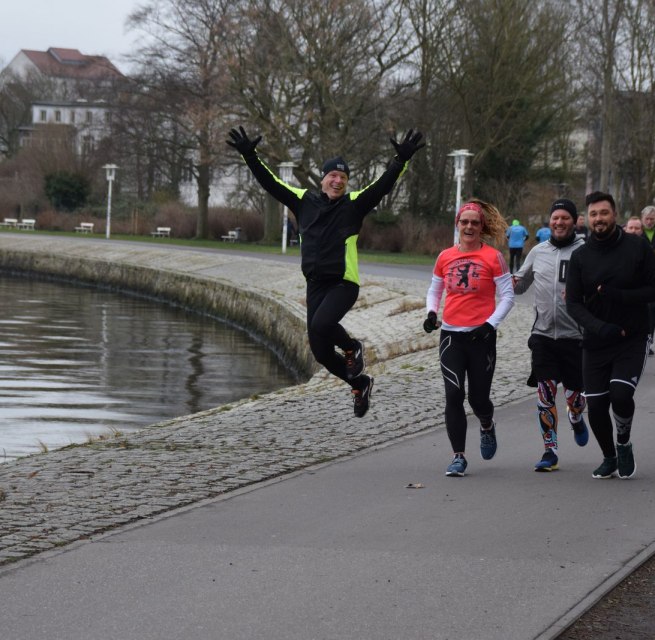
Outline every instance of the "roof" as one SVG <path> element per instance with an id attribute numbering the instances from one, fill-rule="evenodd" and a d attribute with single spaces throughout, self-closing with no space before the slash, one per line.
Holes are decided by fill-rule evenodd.
<path id="1" fill-rule="evenodd" d="M 95 80 L 117 78 L 124 76 L 105 56 L 88 55 L 82 54 L 78 49 L 56 48 L 49 48 L 46 52 L 22 49 L 21 51 L 38 69 L 42 73 L 46 76 L 82 80 Z"/>

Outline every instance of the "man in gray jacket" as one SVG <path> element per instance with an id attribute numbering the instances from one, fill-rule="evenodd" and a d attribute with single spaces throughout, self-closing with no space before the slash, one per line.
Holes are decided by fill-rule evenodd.
<path id="1" fill-rule="evenodd" d="M 552 237 L 532 248 L 523 265 L 513 278 L 515 294 L 522 294 L 534 283 L 534 306 L 536 316 L 528 343 L 532 356 L 532 373 L 527 384 L 537 387 L 538 422 L 543 440 L 545 451 L 542 458 L 535 466 L 535 470 L 542 473 L 558 469 L 558 418 L 556 402 L 557 387 L 560 382 L 564 389 L 568 417 L 577 445 L 586 446 L 589 437 L 588 430 L 582 415 L 587 403 L 583 394 L 581 333 L 577 324 L 566 311 L 565 290 L 566 276 L 570 257 L 574 251 L 584 244 L 584 240 L 576 235 L 577 208 L 569 199 L 558 199 L 551 206 L 549 225 Z"/>

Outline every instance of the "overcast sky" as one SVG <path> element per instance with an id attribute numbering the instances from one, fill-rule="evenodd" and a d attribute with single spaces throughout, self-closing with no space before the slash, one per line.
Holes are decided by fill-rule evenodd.
<path id="1" fill-rule="evenodd" d="M 120 57 L 129 52 L 135 36 L 134 32 L 128 34 L 123 26 L 129 13 L 143 2 L 138 0 L 0 0 L 0 65 L 5 66 L 22 49 L 45 51 L 51 47 L 70 48 L 77 49 L 88 55 L 105 55 L 122 71 L 127 71 L 127 65 Z"/>

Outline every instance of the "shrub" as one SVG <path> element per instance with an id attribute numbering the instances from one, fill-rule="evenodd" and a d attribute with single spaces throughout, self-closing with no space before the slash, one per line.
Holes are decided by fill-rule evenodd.
<path id="1" fill-rule="evenodd" d="M 241 228 L 241 240 L 251 242 L 260 242 L 264 235 L 264 223 L 261 215 L 253 211 L 241 209 L 233 209 L 221 207 L 217 207 L 209 209 L 209 214 L 208 229 L 210 237 L 214 239 L 219 239 L 229 231 L 237 228 Z"/>
<path id="2" fill-rule="evenodd" d="M 88 179 L 81 174 L 67 171 L 58 171 L 46 175 L 44 178 L 44 190 L 48 199 L 55 208 L 72 211 L 82 206 L 86 203 L 91 192 L 91 185 Z"/>

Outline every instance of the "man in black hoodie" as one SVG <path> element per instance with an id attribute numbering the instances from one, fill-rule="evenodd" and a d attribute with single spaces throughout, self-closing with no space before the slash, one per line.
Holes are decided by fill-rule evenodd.
<path id="1" fill-rule="evenodd" d="M 585 244 L 572 255 L 566 282 L 567 312 L 583 328 L 583 378 L 590 426 L 603 453 L 603 463 L 591 474 L 595 478 L 610 478 L 618 472 L 619 478 L 631 478 L 636 470 L 630 437 L 635 406 L 633 396 L 644 368 L 649 346 L 648 303 L 655 301 L 655 256 L 643 237 L 627 234 L 617 224 L 616 206 L 612 195 L 593 191 L 586 199 L 590 236 Z M 616 426 L 617 442 L 615 447 L 610 407 Z"/>

